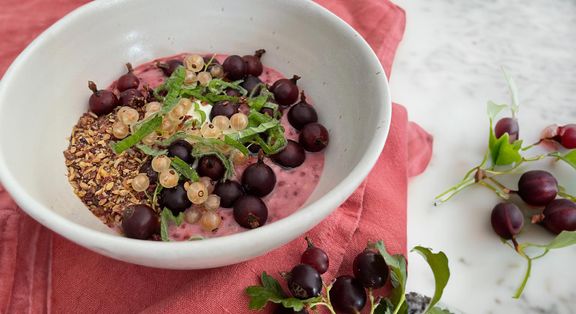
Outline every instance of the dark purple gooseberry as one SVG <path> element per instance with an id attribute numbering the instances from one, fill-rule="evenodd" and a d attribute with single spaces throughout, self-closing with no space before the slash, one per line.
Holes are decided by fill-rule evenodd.
<path id="1" fill-rule="evenodd" d="M 149 158 L 140 166 L 139 171 L 139 173 L 144 173 L 148 176 L 150 184 L 156 184 L 156 183 L 158 179 L 158 172 L 154 171 L 151 165 L 151 158 Z"/>
<path id="2" fill-rule="evenodd" d="M 276 182 L 276 176 L 273 170 L 260 159 L 259 161 L 247 167 L 244 171 L 242 175 L 242 184 L 245 191 L 249 194 L 261 197 L 268 195 L 274 189 Z"/>
<path id="3" fill-rule="evenodd" d="M 88 85 L 89 89 L 93 92 L 89 99 L 89 109 L 95 114 L 99 116 L 107 114 L 113 111 L 115 107 L 117 107 L 119 102 L 117 97 L 113 92 L 106 90 L 98 90 L 96 84 L 89 80 Z"/>
<path id="4" fill-rule="evenodd" d="M 380 288 L 384 286 L 389 276 L 389 269 L 382 255 L 371 250 L 367 249 L 356 256 L 353 262 L 353 270 L 355 278 L 362 283 L 363 286 L 367 288 Z"/>
<path id="5" fill-rule="evenodd" d="M 283 106 L 287 106 L 291 105 L 297 101 L 299 92 L 298 86 L 296 84 L 300 77 L 295 75 L 290 79 L 280 79 L 275 82 L 269 90 L 273 93 L 275 99 L 278 104 Z"/>
<path id="6" fill-rule="evenodd" d="M 133 69 L 131 64 L 130 63 L 126 63 L 126 67 L 128 71 L 128 72 L 120 77 L 117 82 L 117 89 L 121 92 L 130 89 L 137 89 L 140 83 L 140 81 L 137 76 L 133 73 Z"/>
<path id="7" fill-rule="evenodd" d="M 127 106 L 135 108 L 140 107 L 145 104 L 145 96 L 139 90 L 135 89 L 129 89 L 120 93 L 120 102 L 123 106 Z"/>
<path id="8" fill-rule="evenodd" d="M 345 275 L 337 278 L 332 287 L 329 293 L 331 302 L 336 312 L 346 314 L 356 314 L 361 312 L 365 305 L 367 297 L 366 292 L 360 281 L 350 276 Z"/>
<path id="9" fill-rule="evenodd" d="M 518 121 L 513 118 L 507 117 L 499 120 L 496 124 L 494 130 L 496 138 L 500 138 L 502 136 L 506 133 L 510 134 L 509 135 L 509 142 L 512 143 L 519 138 L 519 128 Z"/>
<path id="10" fill-rule="evenodd" d="M 263 71 L 263 66 L 261 60 L 260 60 L 262 55 L 266 52 L 264 49 L 260 49 L 256 51 L 254 55 L 246 55 L 242 57 L 246 65 L 246 74 L 251 75 L 257 77 L 261 75 Z"/>
<path id="11" fill-rule="evenodd" d="M 576 231 L 576 203 L 566 199 L 557 199 L 550 202 L 546 207 L 543 212 L 544 218 L 542 222 L 545 227 L 550 231 L 556 234 L 558 234 L 563 231 Z"/>
<path id="12" fill-rule="evenodd" d="M 559 141 L 561 145 L 568 149 L 572 149 L 576 148 L 576 124 L 567 124 L 569 125 L 562 126 L 558 128 L 558 133 Z"/>
<path id="13" fill-rule="evenodd" d="M 328 270 L 329 266 L 329 260 L 328 256 L 324 250 L 313 245 L 313 243 L 307 238 L 308 247 L 303 253 L 301 257 L 301 263 L 306 264 L 311 266 L 319 272 L 317 273 L 324 274 Z"/>
<path id="14" fill-rule="evenodd" d="M 292 168 L 300 166 L 305 160 L 306 156 L 304 149 L 296 142 L 292 140 L 288 140 L 285 148 L 281 151 L 269 157 L 274 161 L 274 162 L 284 167 Z"/>
<path id="15" fill-rule="evenodd" d="M 223 100 L 225 101 L 220 101 L 215 103 L 212 107 L 210 114 L 210 120 L 211 120 L 216 116 L 222 115 L 227 117 L 229 118 L 234 114 L 238 112 L 238 104 L 235 103 L 227 100 Z"/>
<path id="16" fill-rule="evenodd" d="M 302 91 L 300 102 L 291 107 L 288 113 L 288 120 L 293 127 L 298 130 L 301 130 L 306 124 L 313 123 L 318 121 L 318 116 L 316 111 L 313 106 L 312 106 L 306 102 L 306 97 Z"/>
<path id="17" fill-rule="evenodd" d="M 493 229 L 500 237 L 504 239 L 509 240 L 513 238 L 519 233 L 523 226 L 524 222 L 524 217 L 522 212 L 515 204 L 503 202 L 495 206 L 492 211 L 491 216 L 491 224 Z"/>
<path id="18" fill-rule="evenodd" d="M 241 226 L 248 229 L 254 229 L 259 227 L 265 224 L 267 220 L 268 216 L 268 209 L 265 203 L 259 198 L 255 196 L 249 195 L 244 195 L 237 199 L 234 204 L 233 213 L 234 218 L 237 223 Z"/>
<path id="19" fill-rule="evenodd" d="M 520 178 L 518 184 L 518 194 L 527 204 L 535 206 L 544 206 L 546 205 L 556 198 L 558 191 L 558 184 L 553 175 L 546 171 L 538 170 L 533 170 L 524 173 Z"/>
<path id="20" fill-rule="evenodd" d="M 235 55 L 231 55 L 226 58 L 222 65 L 225 73 L 225 76 L 229 79 L 233 81 L 243 79 L 246 75 L 246 65 L 242 57 Z"/>
<path id="21" fill-rule="evenodd" d="M 229 87 L 225 89 L 225 93 L 227 96 L 238 97 L 242 96 L 242 94 L 236 89 Z"/>
<path id="22" fill-rule="evenodd" d="M 198 161 L 197 171 L 200 176 L 206 176 L 210 178 L 215 181 L 217 181 L 223 178 L 225 173 L 226 169 L 221 160 L 215 155 L 207 155 L 200 158 L 199 163 Z"/>
<path id="23" fill-rule="evenodd" d="M 156 66 L 161 69 L 166 76 L 171 76 L 172 74 L 178 67 L 183 65 L 183 63 L 181 60 L 173 59 L 169 60 L 164 63 L 160 62 L 157 63 Z"/>
<path id="24" fill-rule="evenodd" d="M 243 189 L 240 183 L 236 181 L 230 180 L 225 181 L 217 183 L 214 190 L 214 194 L 218 195 L 220 198 L 220 206 L 224 208 L 232 208 L 234 204 L 237 199 L 244 195 Z"/>
<path id="25" fill-rule="evenodd" d="M 299 142 L 302 147 L 307 151 L 313 152 L 317 152 L 322 150 L 328 145 L 329 141 L 329 135 L 327 129 L 322 125 L 318 123 L 310 123 L 305 125 L 301 132 L 299 136 Z"/>
<path id="26" fill-rule="evenodd" d="M 306 264 L 300 264 L 293 267 L 289 274 L 287 282 L 289 290 L 294 297 L 300 299 L 308 299 L 314 297 L 319 296 L 322 290 L 322 280 L 318 271 L 311 266 Z"/>
<path id="27" fill-rule="evenodd" d="M 262 82 L 258 77 L 250 75 L 248 75 L 241 84 L 242 87 L 247 90 L 249 96 L 250 95 L 257 95 L 259 94 L 262 87 Z"/>
<path id="28" fill-rule="evenodd" d="M 172 188 L 164 188 L 161 192 L 159 197 L 158 202 L 161 208 L 165 207 L 172 211 L 176 215 L 181 212 L 182 212 L 191 206 L 191 203 L 187 196 L 187 192 L 184 188 L 183 183 L 179 183 L 176 187 Z"/>
<path id="29" fill-rule="evenodd" d="M 151 236 L 159 231 L 159 221 L 157 216 L 152 208 L 144 204 L 140 204 L 136 205 L 132 205 L 126 208 L 123 213 L 122 224 L 122 228 L 126 237 L 145 240 L 150 238 Z"/>
<path id="30" fill-rule="evenodd" d="M 172 142 L 168 148 L 168 156 L 173 157 L 175 156 L 179 158 L 189 164 L 191 164 L 194 162 L 194 158 L 191 155 L 192 150 L 193 146 L 188 142 L 184 140 L 177 140 L 173 142 Z"/>
<path id="31" fill-rule="evenodd" d="M 280 304 L 277 304 L 273 313 L 276 314 L 306 314 L 310 313 L 305 309 L 303 309 L 301 310 L 296 312 L 293 308 L 286 308 Z"/>

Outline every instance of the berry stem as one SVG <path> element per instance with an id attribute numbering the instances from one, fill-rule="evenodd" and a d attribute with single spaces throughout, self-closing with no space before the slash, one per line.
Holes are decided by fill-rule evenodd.
<path id="1" fill-rule="evenodd" d="M 558 193 L 558 195 L 566 199 L 568 199 L 574 202 L 576 202 L 576 197 L 561 190 Z"/>
<path id="2" fill-rule="evenodd" d="M 504 200 L 508 200 L 509 198 L 509 194 L 502 191 L 490 184 L 484 181 L 480 181 L 477 183 L 491 190 Z"/>
<path id="3" fill-rule="evenodd" d="M 402 293 L 401 297 L 393 313 L 394 314 L 398 314 L 399 311 L 402 306 L 406 301 L 406 297 L 404 293 Z"/>
<path id="4" fill-rule="evenodd" d="M 476 183 L 476 180 L 473 178 L 468 178 L 464 180 L 453 186 L 441 194 L 437 196 L 436 196 L 434 204 L 436 206 L 446 202 L 462 190 Z"/>
<path id="5" fill-rule="evenodd" d="M 332 306 L 329 302 L 323 301 L 322 302 L 318 302 L 312 303 L 310 305 L 311 308 L 313 308 L 320 305 L 325 307 L 329 310 L 331 314 L 336 314 Z"/>
<path id="6" fill-rule="evenodd" d="M 516 291 L 513 297 L 513 298 L 517 299 L 521 296 L 531 274 L 532 260 L 530 257 L 525 254 L 523 250 L 519 250 L 518 253 L 519 254 L 526 259 L 527 263 L 527 268 L 523 279 L 520 286 L 519 287 Z"/>
<path id="7" fill-rule="evenodd" d="M 258 49 L 260 50 L 256 50 L 254 54 L 254 56 L 255 56 L 260 59 L 262 56 L 266 51 L 265 49 Z"/>
<path id="8" fill-rule="evenodd" d="M 88 81 L 88 86 L 90 90 L 94 93 L 97 93 L 98 91 L 96 83 L 92 81 Z"/>
<path id="9" fill-rule="evenodd" d="M 525 151 L 530 149 L 536 146 L 537 146 L 542 143 L 543 140 L 541 138 L 540 140 L 532 144 L 525 147 L 521 148 L 522 151 Z"/>
<path id="10" fill-rule="evenodd" d="M 370 287 L 368 290 L 368 294 L 371 306 L 369 314 L 374 314 L 374 312 L 378 304 L 375 304 L 374 295 L 373 296 L 373 291 Z"/>
<path id="11" fill-rule="evenodd" d="M 126 63 L 126 67 L 129 73 L 133 72 L 133 68 L 131 64 L 132 63 Z"/>
<path id="12" fill-rule="evenodd" d="M 305 239 L 307 243 L 308 248 L 312 248 L 315 247 L 313 243 L 310 238 L 306 236 Z"/>

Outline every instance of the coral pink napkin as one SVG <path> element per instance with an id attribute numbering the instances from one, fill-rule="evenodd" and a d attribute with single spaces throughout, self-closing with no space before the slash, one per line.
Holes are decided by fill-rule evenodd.
<path id="1" fill-rule="evenodd" d="M 257 282 L 257 276 L 264 270 L 270 273 L 287 270 L 297 263 L 306 243 L 301 239 L 294 241 L 279 249 L 251 261 L 217 269 L 198 271 L 176 271 L 153 269 L 115 261 L 84 249 L 52 233 L 22 213 L 0 186 L 0 313 L 46 312 L 65 313 L 132 313 L 136 312 L 163 313 L 249 313 L 243 288 Z M 390 134 L 384 150 L 370 175 L 345 203 L 322 223 L 308 233 L 311 238 L 328 252 L 331 259 L 329 272 L 324 277 L 332 278 L 339 273 L 351 273 L 350 262 L 369 240 L 383 239 L 391 251 L 406 253 L 406 194 L 408 177 L 419 173 L 426 168 L 431 155 L 432 137 L 415 124 L 407 121 L 406 109 L 394 104 Z M 405 20 L 404 11 L 388 1 L 376 0 L 318 0 L 318 2 L 345 20 L 359 31 L 374 49 L 389 75 L 396 48 L 403 35 Z M 8 39 L 0 49 L 0 74 L 15 56 L 32 38 L 57 19 L 84 1 L 64 0 L 2 0 L 9 3 L 0 14 L 0 38 Z M 420 147 L 417 151 L 410 147 Z"/>

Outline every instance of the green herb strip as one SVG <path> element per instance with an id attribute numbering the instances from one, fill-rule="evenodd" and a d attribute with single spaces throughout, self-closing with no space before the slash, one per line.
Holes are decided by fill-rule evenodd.
<path id="1" fill-rule="evenodd" d="M 179 173 L 188 179 L 194 182 L 199 181 L 199 176 L 195 169 L 194 169 L 184 161 L 178 157 L 177 156 L 170 159 L 172 160 L 171 166 Z"/>
<path id="2" fill-rule="evenodd" d="M 167 154 L 168 151 L 165 149 L 159 150 L 147 145 L 141 144 L 136 144 L 135 146 L 141 151 L 145 154 L 151 156 L 155 157 L 156 156 L 163 155 Z"/>
<path id="3" fill-rule="evenodd" d="M 161 125 L 162 121 L 162 116 L 157 116 L 142 125 L 136 132 L 122 140 L 118 142 L 112 144 L 112 149 L 116 154 L 120 154 L 138 143 L 145 137 L 149 134 L 153 132 Z"/>

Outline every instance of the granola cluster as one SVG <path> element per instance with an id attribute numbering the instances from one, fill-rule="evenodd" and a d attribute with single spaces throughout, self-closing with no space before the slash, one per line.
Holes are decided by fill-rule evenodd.
<path id="1" fill-rule="evenodd" d="M 98 117 L 92 113 L 85 113 L 79 120 L 77 124 L 73 129 L 69 146 L 64 153 L 68 170 L 68 178 L 74 191 L 87 207 L 106 224 L 112 227 L 118 225 L 121 221 L 121 215 L 124 208 L 129 205 L 148 202 L 146 193 L 138 193 L 131 188 L 131 180 L 138 174 L 140 165 L 144 162 L 146 156 L 138 150 L 128 150 L 117 156 L 110 148 L 110 140 L 113 139 L 112 132 L 112 126 L 115 121 L 115 116 L 111 114 Z"/>

